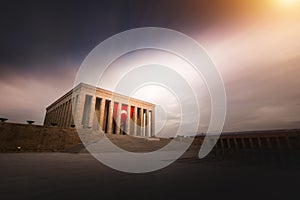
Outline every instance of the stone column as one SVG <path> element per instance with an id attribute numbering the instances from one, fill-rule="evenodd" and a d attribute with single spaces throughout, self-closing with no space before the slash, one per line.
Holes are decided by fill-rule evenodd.
<path id="1" fill-rule="evenodd" d="M 46 111 L 45 123 L 48 125 L 50 125 L 51 121 L 51 117 L 49 116 L 47 112 Z M 53 114 L 52 115 L 53 118 L 54 114 L 54 108 L 52 111 Z"/>
<path id="2" fill-rule="evenodd" d="M 63 127 L 63 123 L 64 111 L 64 104 L 62 104 L 61 107 L 60 121 L 60 126 Z"/>
<path id="3" fill-rule="evenodd" d="M 259 137 L 256 139 L 258 140 L 258 144 L 259 148 L 262 148 L 261 138 Z"/>
<path id="4" fill-rule="evenodd" d="M 144 136 L 143 130 L 143 126 L 144 120 L 143 121 L 144 116 L 143 112 L 143 108 L 141 108 L 140 111 L 140 136 Z"/>
<path id="5" fill-rule="evenodd" d="M 67 127 L 70 127 L 72 122 L 72 115 L 71 110 L 72 112 L 71 108 L 72 110 L 72 103 L 70 99 L 68 102 L 68 115 L 66 116 L 68 116 L 67 120 L 68 118 L 67 123 Z"/>
<path id="6" fill-rule="evenodd" d="M 53 113 L 53 117 L 50 119 L 49 124 L 50 126 L 51 124 L 52 123 L 57 123 L 57 109 L 54 109 Z"/>
<path id="7" fill-rule="evenodd" d="M 69 127 L 69 117 L 70 119 L 69 115 L 69 111 L 70 103 L 68 99 L 66 105 L 67 105 L 66 108 L 66 118 L 65 127 Z"/>
<path id="8" fill-rule="evenodd" d="M 113 114 L 114 102 L 112 99 L 110 102 L 108 114 L 108 122 L 107 127 L 108 125 L 107 129 L 107 133 L 109 134 L 112 134 L 112 128 L 113 118 Z"/>
<path id="9" fill-rule="evenodd" d="M 58 126 L 59 114 L 59 108 L 57 105 L 56 110 L 56 115 L 54 123 L 56 123 Z"/>
<path id="10" fill-rule="evenodd" d="M 44 121 L 44 125 L 49 125 L 50 123 L 49 122 L 51 119 L 51 117 L 50 117 L 48 112 L 46 110 L 46 115 Z"/>
<path id="11" fill-rule="evenodd" d="M 145 130 L 145 136 L 148 137 L 149 137 L 149 111 L 150 110 L 146 109 L 145 116 L 145 124 L 144 122 L 145 126 L 144 128 Z"/>
<path id="12" fill-rule="evenodd" d="M 53 110 L 52 113 L 53 113 L 51 117 L 52 118 L 48 118 L 48 125 L 51 125 L 51 122 L 55 120 L 55 110 Z"/>
<path id="13" fill-rule="evenodd" d="M 245 142 L 243 137 L 241 138 L 242 144 L 242 148 L 245 149 L 246 149 L 246 147 Z"/>
<path id="14" fill-rule="evenodd" d="M 63 104 L 61 104 L 60 107 L 59 122 L 59 126 L 62 127 L 63 125 Z"/>
<path id="15" fill-rule="evenodd" d="M 74 115 L 74 124 L 79 127 L 82 127 L 82 120 L 84 108 L 85 98 L 85 94 L 82 92 L 80 92 L 76 98 L 75 102 Z"/>
<path id="16" fill-rule="evenodd" d="M 50 114 L 47 114 L 47 121 L 47 125 L 51 125 L 51 121 L 53 121 L 54 115 L 54 110 L 51 112 L 53 112 L 52 116 L 48 116 Z"/>
<path id="17" fill-rule="evenodd" d="M 55 122 L 58 126 L 59 122 L 59 114 L 60 116 L 59 110 L 59 106 L 57 106 L 56 109 L 57 114 L 56 115 L 56 120 Z"/>
<path id="18" fill-rule="evenodd" d="M 70 102 L 68 99 L 67 103 L 66 114 L 66 121 L 65 126 L 68 127 L 70 126 L 70 121 L 69 123 L 70 119 Z"/>
<path id="19" fill-rule="evenodd" d="M 121 123 L 121 108 L 122 104 L 119 102 L 118 104 L 116 117 L 115 121 L 116 119 L 116 128 L 115 126 L 116 130 L 116 134 L 120 134 L 120 129 L 121 125 L 120 127 Z"/>
<path id="20" fill-rule="evenodd" d="M 276 137 L 277 148 L 280 149 L 281 149 L 281 147 L 279 137 Z"/>
<path id="21" fill-rule="evenodd" d="M 106 99 L 102 98 L 100 104 L 100 112 L 99 121 L 100 129 L 104 131 L 104 119 L 105 105 Z"/>
<path id="22" fill-rule="evenodd" d="M 150 136 L 154 136 L 155 138 L 155 107 L 153 107 L 151 113 L 151 131 Z"/>
<path id="23" fill-rule="evenodd" d="M 270 138 L 269 137 L 265 138 L 267 139 L 267 143 L 268 149 L 271 149 L 272 147 L 270 142 Z"/>
<path id="24" fill-rule="evenodd" d="M 62 112 L 62 127 L 65 127 L 66 117 L 66 112 L 67 102 L 63 103 L 62 107 L 63 105 Z"/>
<path id="25" fill-rule="evenodd" d="M 71 94 L 69 102 L 70 107 L 69 105 L 69 110 L 70 108 L 69 113 L 70 117 L 69 122 L 69 128 L 73 123 L 73 108 L 74 96 L 73 98 Z"/>
<path id="26" fill-rule="evenodd" d="M 226 138 L 226 140 L 229 150 L 231 148 L 230 139 L 231 138 Z"/>
<path id="27" fill-rule="evenodd" d="M 68 113 L 69 107 L 69 101 L 66 101 L 65 106 L 66 107 L 65 110 L 65 119 L 64 126 L 67 127 L 68 127 L 68 121 L 69 117 Z"/>
<path id="28" fill-rule="evenodd" d="M 66 120 L 65 127 L 69 127 L 69 121 L 70 119 L 69 114 L 69 110 L 70 104 L 69 100 L 67 100 L 67 104 L 65 105 L 67 105 L 66 112 Z"/>
<path id="29" fill-rule="evenodd" d="M 57 123 L 57 108 L 54 108 L 54 113 L 53 117 L 50 121 L 50 126 L 51 124 L 52 123 Z"/>
<path id="30" fill-rule="evenodd" d="M 68 119 L 68 107 L 69 105 L 68 100 L 65 104 L 65 110 L 64 123 L 64 127 L 67 127 Z"/>
<path id="31" fill-rule="evenodd" d="M 93 130 L 99 130 L 100 128 L 100 112 L 101 102 L 101 98 L 100 98 L 96 96 L 95 95 L 95 99 L 94 112 L 93 126 Z M 97 100 L 99 100 L 99 107 L 98 109 Z"/>
<path id="32" fill-rule="evenodd" d="M 224 146 L 223 141 L 220 137 L 220 140 L 221 148 L 224 149 Z"/>
<path id="33" fill-rule="evenodd" d="M 250 148 L 253 149 L 254 148 L 252 138 L 251 137 L 249 138 L 250 144 Z"/>
<path id="34" fill-rule="evenodd" d="M 93 127 L 95 114 L 95 107 L 96 97 L 94 94 L 91 98 L 91 102 L 89 112 L 89 118 L 88 127 Z"/>
<path id="35" fill-rule="evenodd" d="M 237 141 L 237 138 L 234 137 L 234 147 L 235 149 L 239 149 Z"/>
<path id="36" fill-rule="evenodd" d="M 49 115 L 47 113 L 47 111 L 44 119 L 44 125 L 48 125 L 49 117 Z"/>
<path id="37" fill-rule="evenodd" d="M 137 108 L 138 107 L 134 106 L 133 121 L 133 135 L 136 136 L 137 134 Z"/>
<path id="38" fill-rule="evenodd" d="M 58 121 L 57 122 L 58 126 L 61 126 L 62 122 L 61 124 L 62 114 L 62 105 L 59 105 L 58 110 Z"/>
<path id="39" fill-rule="evenodd" d="M 47 123 L 49 124 L 47 125 L 51 125 L 51 120 L 54 118 L 55 114 L 55 110 L 53 108 L 53 118 L 52 119 L 48 117 Z"/>
<path id="40" fill-rule="evenodd" d="M 59 113 L 59 109 L 58 111 L 59 107 L 56 107 L 55 110 L 55 119 L 54 124 L 55 122 L 58 126 Z"/>
<path id="41" fill-rule="evenodd" d="M 66 127 L 67 125 L 66 126 L 67 122 L 67 114 L 68 106 L 68 102 L 65 102 L 64 107 L 64 115 L 63 126 Z"/>
<path id="42" fill-rule="evenodd" d="M 289 135 L 288 135 L 284 138 L 286 138 L 286 142 L 287 142 L 288 149 L 291 149 L 291 145 Z"/>
<path id="43" fill-rule="evenodd" d="M 76 125 L 76 113 L 78 102 L 78 95 L 73 95 L 72 104 L 72 121 L 73 119 L 72 124 L 75 125 Z"/>
<path id="44" fill-rule="evenodd" d="M 50 117 L 48 112 L 46 112 L 46 115 L 44 121 L 44 125 L 48 125 L 49 123 Z"/>
<path id="45" fill-rule="evenodd" d="M 130 116 L 131 112 L 130 114 L 131 109 L 131 105 L 127 105 L 127 109 L 126 122 L 126 131 L 125 129 L 126 134 L 131 135 L 130 129 L 131 125 L 131 114 Z"/>

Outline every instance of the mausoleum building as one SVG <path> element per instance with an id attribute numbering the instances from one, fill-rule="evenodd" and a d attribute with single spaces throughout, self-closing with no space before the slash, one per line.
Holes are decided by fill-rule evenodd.
<path id="1" fill-rule="evenodd" d="M 56 101 L 46 108 L 46 115 L 44 121 L 44 126 L 74 127 L 92 129 L 96 130 L 98 129 L 107 134 L 125 134 L 137 136 L 149 137 L 154 136 L 155 128 L 155 105 L 151 103 L 132 98 L 103 89 L 86 84 L 80 82 L 80 84 L 61 97 Z"/>

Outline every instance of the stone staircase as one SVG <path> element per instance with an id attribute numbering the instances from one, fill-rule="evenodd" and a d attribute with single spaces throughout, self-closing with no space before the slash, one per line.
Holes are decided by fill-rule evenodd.
<path id="1" fill-rule="evenodd" d="M 163 147 L 168 144 L 171 140 L 172 139 L 160 138 L 149 138 L 137 137 L 126 135 L 122 135 L 106 134 L 107 138 L 114 144 L 118 146 L 118 147 L 131 152 L 149 152 L 157 150 Z M 71 147 L 64 150 L 64 152 L 75 153 L 88 153 L 87 149 L 85 147 L 82 143 L 77 143 L 79 144 L 74 145 Z"/>

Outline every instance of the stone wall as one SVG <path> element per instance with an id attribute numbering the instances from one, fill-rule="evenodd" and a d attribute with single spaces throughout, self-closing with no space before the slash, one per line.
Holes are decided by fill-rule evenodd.
<path id="1" fill-rule="evenodd" d="M 72 128 L 48 127 L 41 126 L 37 125 L 19 124 L 13 123 L 0 123 L 0 152 L 7 152 L 30 151 L 34 152 L 47 151 L 61 151 L 65 149 L 75 145 L 81 142 L 79 137 L 77 134 L 76 129 Z"/>
<path id="2" fill-rule="evenodd" d="M 4 153 L 7 152 L 51 152 L 55 151 L 66 152 L 86 152 L 79 137 L 75 128 L 69 128 L 55 127 L 35 125 L 21 124 L 11 123 L 0 123 L 0 152 Z M 153 141 L 151 139 L 140 137 L 135 137 L 127 135 L 107 134 L 107 136 L 110 140 L 121 148 L 129 151 L 136 152 L 148 152 L 156 150 L 166 145 L 170 140 L 168 139 L 161 139 Z"/>

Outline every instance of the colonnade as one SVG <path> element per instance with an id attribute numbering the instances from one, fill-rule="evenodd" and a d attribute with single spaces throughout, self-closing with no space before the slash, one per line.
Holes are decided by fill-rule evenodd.
<path id="1" fill-rule="evenodd" d="M 44 122 L 44 126 L 45 125 L 51 126 L 50 125 L 62 127 L 70 127 L 74 125 L 74 123 L 72 115 L 72 103 L 71 99 L 68 100 L 60 104 L 48 111 L 47 111 Z"/>
<path id="2" fill-rule="evenodd" d="M 151 108 L 137 104 L 130 104 L 130 102 L 125 102 L 120 99 L 116 100 L 109 98 L 94 96 L 86 94 L 84 97 L 83 106 L 78 106 L 77 114 L 76 118 L 78 119 L 77 124 L 80 124 L 84 128 L 101 129 L 104 133 L 113 134 L 124 134 L 147 137 L 150 137 L 154 135 L 154 122 L 154 112 Z"/>
<path id="3" fill-rule="evenodd" d="M 270 149 L 291 148 L 291 145 L 290 139 L 293 138 L 288 136 L 290 135 L 282 136 L 277 136 L 271 135 L 269 136 L 265 136 L 259 137 L 261 136 L 254 137 L 256 136 L 246 137 L 237 136 L 233 137 L 221 137 L 216 145 L 216 148 L 227 149 L 233 149 L 231 148 L 238 149 Z"/>

